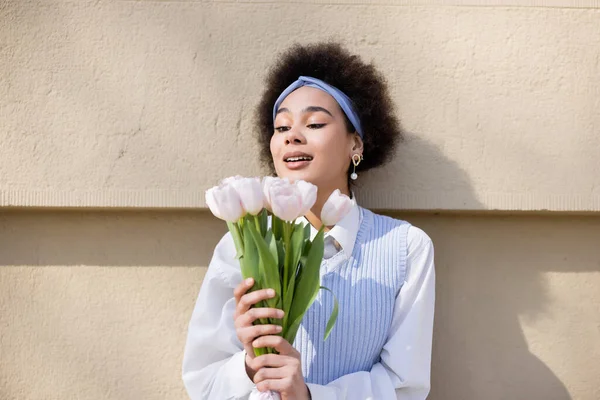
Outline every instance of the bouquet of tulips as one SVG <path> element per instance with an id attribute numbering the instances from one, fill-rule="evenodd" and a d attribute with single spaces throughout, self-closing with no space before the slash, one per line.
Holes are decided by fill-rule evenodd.
<path id="1" fill-rule="evenodd" d="M 317 187 L 307 182 L 300 180 L 293 182 L 275 177 L 247 178 L 237 176 L 226 179 L 206 192 L 206 201 L 212 213 L 217 217 L 226 221 L 234 241 L 243 278 L 254 278 L 255 283 L 251 290 L 270 288 L 275 290 L 276 296 L 264 301 L 256 306 L 282 309 L 285 313 L 282 321 L 278 319 L 263 319 L 256 323 L 282 325 L 281 335 L 292 344 L 303 317 L 315 299 L 319 289 L 330 290 L 320 285 L 320 270 L 324 249 L 324 227 L 337 224 L 349 211 L 355 202 L 338 190 L 334 191 L 324 205 L 321 214 L 322 226 L 314 238 L 310 240 L 310 224 L 295 223 L 296 219 L 303 216 L 313 207 L 317 197 Z M 324 340 L 328 337 L 335 323 L 338 312 L 338 305 L 335 299 L 334 308 L 327 323 Z M 254 348 L 256 356 L 276 352 L 270 348 Z"/>

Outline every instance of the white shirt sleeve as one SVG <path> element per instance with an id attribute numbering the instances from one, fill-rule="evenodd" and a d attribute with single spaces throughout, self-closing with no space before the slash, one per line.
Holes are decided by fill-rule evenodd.
<path id="1" fill-rule="evenodd" d="M 326 385 L 308 384 L 313 400 L 425 400 L 430 390 L 430 374 L 435 291 L 434 248 L 431 239 L 419 228 L 411 226 L 408 231 L 408 251 L 406 279 L 396 300 L 393 317 L 387 341 L 381 352 L 381 361 L 375 364 L 369 372 L 359 372 L 345 375 Z"/>
<path id="2" fill-rule="evenodd" d="M 247 375 L 245 367 L 245 353 L 235 331 L 233 316 L 235 309 L 234 289 L 242 280 L 239 263 L 235 258 L 235 247 L 231 236 L 228 232 L 217 245 L 201 287 L 189 325 L 183 360 L 182 376 L 186 389 L 191 400 L 222 399 L 247 399 L 254 385 Z"/>

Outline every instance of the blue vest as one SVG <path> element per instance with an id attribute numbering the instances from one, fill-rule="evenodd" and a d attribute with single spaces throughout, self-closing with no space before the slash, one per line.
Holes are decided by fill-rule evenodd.
<path id="1" fill-rule="evenodd" d="M 332 293 L 321 290 L 313 304 L 307 312 L 299 329 L 293 345 L 301 354 L 303 374 L 306 382 L 325 385 L 344 375 L 360 371 L 370 371 L 373 365 L 380 361 L 380 353 L 387 339 L 397 297 L 404 282 L 406 271 L 408 222 L 376 214 L 360 207 L 360 225 L 354 248 L 350 257 L 346 259 L 341 251 L 321 264 L 321 285 L 332 290 L 339 302 L 339 313 L 337 321 L 328 339 L 323 341 L 326 324 L 334 305 Z"/>

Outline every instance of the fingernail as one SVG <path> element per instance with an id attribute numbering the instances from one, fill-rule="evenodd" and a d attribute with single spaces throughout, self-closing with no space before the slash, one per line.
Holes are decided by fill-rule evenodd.
<path id="1" fill-rule="evenodd" d="M 247 278 L 245 282 L 245 283 L 249 285 L 252 284 L 253 279 L 251 278 Z"/>
<path id="2" fill-rule="evenodd" d="M 269 296 L 273 296 L 275 295 L 275 291 L 273 289 L 269 289 L 268 288 L 267 293 Z"/>
<path id="3" fill-rule="evenodd" d="M 285 314 L 283 310 L 279 310 L 277 313 L 277 316 L 280 318 L 282 318 Z"/>
<path id="4" fill-rule="evenodd" d="M 275 330 L 278 332 L 282 331 L 282 327 L 278 325 L 277 324 Z"/>

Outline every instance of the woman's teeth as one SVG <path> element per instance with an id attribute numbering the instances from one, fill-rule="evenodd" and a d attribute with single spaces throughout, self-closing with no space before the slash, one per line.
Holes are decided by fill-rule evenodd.
<path id="1" fill-rule="evenodd" d="M 304 161 L 311 161 L 312 159 L 312 157 L 291 157 L 284 160 L 287 162 Z"/>

